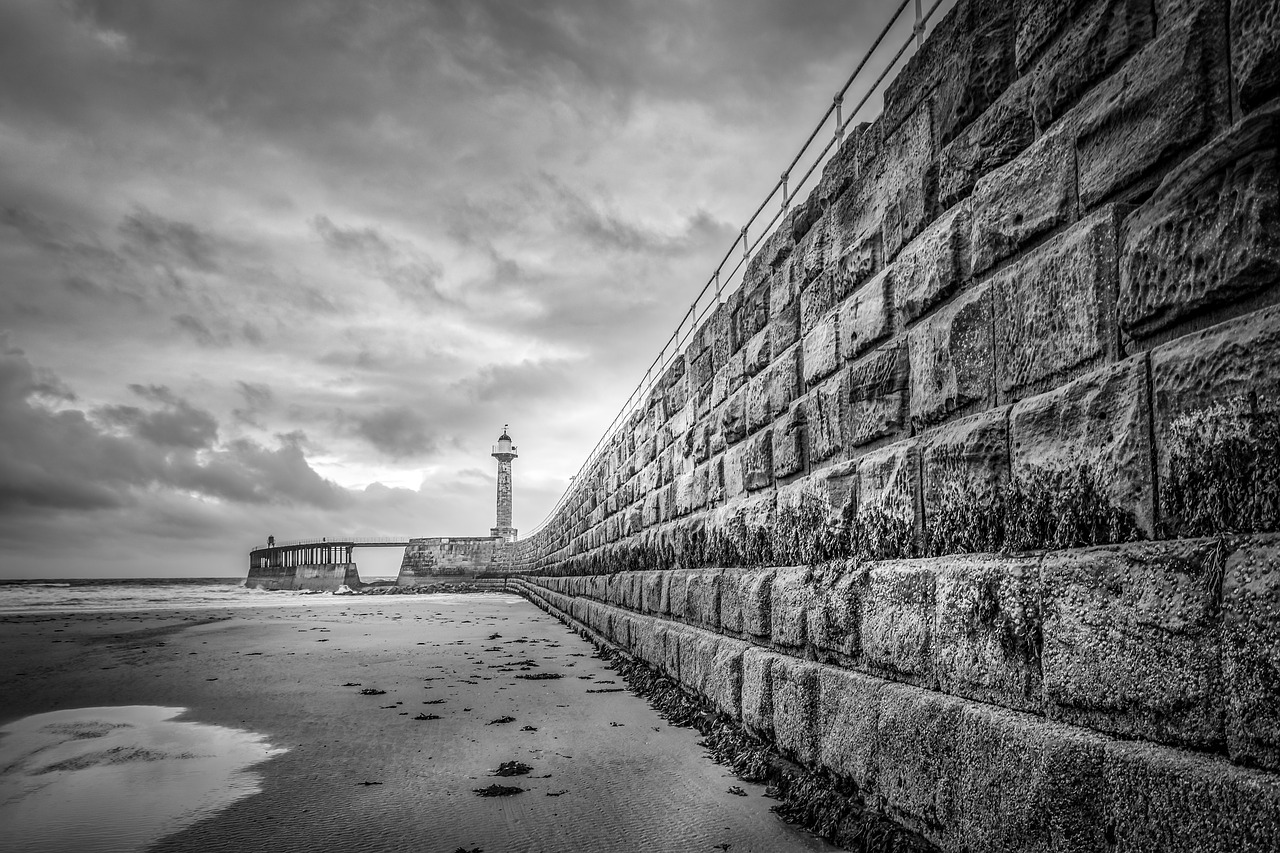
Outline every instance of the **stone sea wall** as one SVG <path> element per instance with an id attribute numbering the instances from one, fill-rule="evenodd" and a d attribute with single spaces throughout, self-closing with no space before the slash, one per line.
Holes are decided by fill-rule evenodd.
<path id="1" fill-rule="evenodd" d="M 431 582 L 442 577 L 472 576 L 487 571 L 494 567 L 497 556 L 503 543 L 501 539 L 492 537 L 429 537 L 410 540 L 405 550 L 396 583 L 402 587 Z"/>
<path id="2" fill-rule="evenodd" d="M 742 286 L 709 317 L 638 409 L 583 472 L 552 520 L 503 554 L 522 594 L 653 666 L 799 763 L 834 773 L 883 814 L 946 850 L 1280 850 L 1280 364 L 1280 2 L 1258 0 L 960 0 L 889 86 L 880 119 L 850 131 L 816 186 L 750 260 Z"/>

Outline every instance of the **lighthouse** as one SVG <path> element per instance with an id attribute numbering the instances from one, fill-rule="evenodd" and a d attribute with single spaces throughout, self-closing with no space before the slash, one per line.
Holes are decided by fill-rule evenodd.
<path id="1" fill-rule="evenodd" d="M 499 537 L 508 542 L 516 540 L 517 531 L 512 526 L 512 462 L 517 456 L 517 448 L 512 444 L 512 440 L 508 433 L 508 426 L 504 425 L 504 429 L 491 455 L 498 460 L 497 495 L 497 507 L 496 526 L 491 529 L 490 536 Z"/>

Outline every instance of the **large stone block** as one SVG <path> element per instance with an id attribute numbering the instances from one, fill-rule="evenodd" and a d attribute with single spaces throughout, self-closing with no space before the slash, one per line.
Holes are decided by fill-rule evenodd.
<path id="1" fill-rule="evenodd" d="M 821 666 L 818 678 L 818 760 L 821 765 L 857 785 L 861 792 L 869 793 L 875 788 L 876 766 L 877 728 L 881 693 L 885 684 L 883 680 L 831 666 Z"/>
<path id="2" fill-rule="evenodd" d="M 1187 540 L 1047 553 L 1042 569 L 1045 618 L 1043 659 L 1045 708 L 1051 717 L 1119 735 L 1205 748 L 1219 747 L 1223 740 L 1224 698 L 1219 664 L 1221 631 L 1217 610 L 1216 544 L 1211 540 Z"/>
<path id="3" fill-rule="evenodd" d="M 1280 477 L 1280 454 L 1275 426 L 1280 417 L 1280 308 L 1271 308 L 1221 324 L 1157 348 L 1151 355 L 1154 402 L 1154 429 L 1162 530 L 1168 535 L 1208 535 L 1226 531 L 1265 531 L 1280 528 L 1280 501 L 1275 484 Z"/>
<path id="4" fill-rule="evenodd" d="M 891 261 L 902 247 L 919 233 L 933 218 L 936 205 L 936 170 L 934 164 L 934 129 L 930 102 L 924 101 L 884 140 L 885 168 L 880 180 L 880 190 L 885 200 L 882 237 L 885 260 Z"/>
<path id="5" fill-rule="evenodd" d="M 1045 130 L 1058 118 L 1088 89 L 1119 66 L 1152 38 L 1155 30 L 1154 9 L 1149 0 L 1096 0 L 1086 6 L 1074 21 L 1065 27 L 1032 70 L 1031 102 L 1032 114 L 1038 128 Z"/>
<path id="6" fill-rule="evenodd" d="M 1232 0 L 1230 9 L 1232 69 L 1240 108 L 1246 112 L 1254 109 L 1280 94 L 1280 6 L 1273 0 Z"/>
<path id="7" fill-rule="evenodd" d="M 742 662 L 741 705 L 742 722 L 745 729 L 755 736 L 771 740 L 773 736 L 773 668 L 778 658 L 776 654 L 754 646 L 744 650 Z"/>
<path id="8" fill-rule="evenodd" d="M 1035 135 L 1029 104 L 1030 78 L 1022 78 L 1007 89 L 997 101 L 942 149 L 939 159 L 938 193 L 940 206 L 946 210 L 968 196 L 979 180 L 989 173 L 1014 159 L 1034 141 Z"/>
<path id="9" fill-rule="evenodd" d="M 992 397 L 993 366 L 992 315 L 992 296 L 990 286 L 985 285 L 962 294 L 951 303 L 912 329 L 908 335 L 910 354 L 910 415 L 917 429 L 987 406 Z"/>
<path id="10" fill-rule="evenodd" d="M 1124 221 L 1118 307 L 1121 326 L 1133 336 L 1144 337 L 1211 307 L 1244 298 L 1280 282 L 1280 106 L 1251 115 L 1180 165 L 1164 179 L 1152 197 Z"/>
<path id="11" fill-rule="evenodd" d="M 830 270 L 832 293 L 835 300 L 839 301 L 865 282 L 883 267 L 881 234 L 873 233 L 862 241 L 846 248 L 836 261 L 834 267 Z"/>
<path id="12" fill-rule="evenodd" d="M 1041 686 L 1039 557 L 1002 557 L 991 554 L 938 560 L 935 587 L 936 612 L 932 640 L 933 666 L 941 691 L 1011 708 L 1038 710 Z"/>
<path id="13" fill-rule="evenodd" d="M 776 359 L 785 351 L 798 341 L 800 337 L 800 303 L 798 299 L 792 299 L 771 319 L 769 328 L 770 354 L 770 359 Z"/>
<path id="14" fill-rule="evenodd" d="M 1280 770 L 1280 617 L 1280 537 L 1269 536 L 1246 540 L 1227 560 L 1223 582 L 1223 673 L 1227 694 L 1226 734 L 1231 757 L 1236 762 Z"/>
<path id="15" fill-rule="evenodd" d="M 699 698 L 709 696 L 714 675 L 713 670 L 720 640 L 718 636 L 707 632 L 689 629 L 680 635 L 678 648 L 680 680 L 680 684 L 686 691 Z"/>
<path id="16" fill-rule="evenodd" d="M 1086 95 L 1065 119 L 1076 132 L 1079 199 L 1084 208 L 1091 208 L 1163 162 L 1183 154 L 1226 125 L 1228 107 L 1225 53 L 1225 25 L 1219 4 L 1207 4 L 1196 15 L 1152 41 L 1118 71 Z"/>
<path id="17" fill-rule="evenodd" d="M 875 513 L 894 519 L 910 531 L 916 531 L 919 487 L 919 449 L 917 440 L 906 440 L 867 454 L 857 460 L 858 496 L 858 516 Z"/>
<path id="18" fill-rule="evenodd" d="M 933 29 L 923 46 L 918 49 L 886 89 L 883 120 L 891 130 L 931 95 L 937 104 L 938 138 L 945 143 L 990 105 L 1013 79 L 1013 5 L 971 0 L 961 0 Z"/>
<path id="19" fill-rule="evenodd" d="M 888 683 L 881 688 L 876 732 L 875 765 L 875 790 L 887 816 L 896 822 L 938 843 L 941 828 L 947 826 L 948 810 L 944 795 L 957 771 L 957 732 L 964 706 L 962 701 L 948 696 L 900 684 Z"/>
<path id="20" fill-rule="evenodd" d="M 1105 824 L 1108 830 L 1108 850 L 1117 853 L 1260 853 L 1280 849 L 1280 779 L 1276 774 L 1232 766 L 1222 759 L 1134 742 L 1112 741 L 1107 744 L 1104 755 Z"/>
<path id="21" fill-rule="evenodd" d="M 738 444 L 727 451 L 724 456 L 724 489 L 726 498 L 731 500 L 745 493 L 746 489 L 746 460 L 748 449 L 747 444 Z"/>
<path id="22" fill-rule="evenodd" d="M 746 643 L 728 639 L 722 639 L 717 650 L 707 687 L 707 697 L 718 711 L 732 719 L 741 719 L 742 707 L 741 701 L 743 677 L 743 657 L 748 647 Z"/>
<path id="23" fill-rule="evenodd" d="M 813 570 L 814 598 L 807 611 L 807 638 L 810 649 L 818 660 L 844 665 L 852 664 L 860 653 L 860 626 L 861 604 L 866 584 L 866 575 L 851 561 L 846 564 L 837 564 Z"/>
<path id="24" fill-rule="evenodd" d="M 800 335 L 805 338 L 823 319 L 838 300 L 835 289 L 834 279 L 831 274 L 823 273 L 807 284 L 800 297 Z"/>
<path id="25" fill-rule="evenodd" d="M 973 217 L 971 238 L 972 268 L 974 274 L 981 273 L 999 261 L 1016 253 L 1034 239 L 1077 218 L 1075 141 L 1066 133 L 1054 133 L 1035 142 L 1014 160 L 987 175 L 978 182 L 972 197 Z"/>
<path id="26" fill-rule="evenodd" d="M 853 364 L 845 371 L 844 380 L 848 388 L 848 441 L 851 446 L 860 446 L 877 439 L 896 435 L 905 427 L 910 368 L 906 341 L 899 340 L 884 345 L 860 361 Z"/>
<path id="27" fill-rule="evenodd" d="M 773 485 L 773 460 L 772 456 L 773 444 L 770 428 L 752 435 L 743 445 L 743 476 L 745 489 L 752 491 L 767 488 Z"/>
<path id="28" fill-rule="evenodd" d="M 811 384 L 821 381 L 835 371 L 841 364 L 838 329 L 838 311 L 834 309 L 827 312 L 804 338 L 802 362 L 805 382 Z"/>
<path id="29" fill-rule="evenodd" d="M 817 665 L 786 656 L 779 656 L 774 662 L 771 673 L 772 690 L 773 729 L 779 751 L 785 756 L 801 764 L 812 767 L 817 763 L 819 740 L 819 682 Z"/>
<path id="30" fill-rule="evenodd" d="M 938 798 L 943 821 L 935 836 L 944 849 L 960 850 L 1058 853 L 1065 850 L 1086 853 L 1108 849 L 1103 819 L 1102 768 L 1106 738 L 1072 727 L 1046 722 L 1040 718 L 984 704 L 966 703 L 961 706 L 954 735 L 954 765 L 945 767 Z"/>
<path id="31" fill-rule="evenodd" d="M 896 680 L 927 686 L 934 684 L 931 650 L 935 609 L 935 584 L 936 566 L 931 560 L 876 562 L 870 570 L 860 621 L 862 649 L 868 668 Z"/>
<path id="32" fill-rule="evenodd" d="M 791 654 L 801 653 L 807 643 L 807 628 L 809 612 L 816 602 L 815 590 L 811 583 L 811 572 L 807 567 L 777 568 L 771 588 L 771 639 L 774 646 L 787 650 Z"/>
<path id="33" fill-rule="evenodd" d="M 703 570 L 691 573 L 687 585 L 688 607 L 687 615 L 690 621 L 710 630 L 718 630 L 720 626 L 720 604 L 721 570 Z"/>
<path id="34" fill-rule="evenodd" d="M 799 372 L 800 346 L 796 345 L 770 364 L 768 368 L 751 380 L 747 389 L 747 419 L 749 427 L 752 431 L 764 426 L 786 412 L 790 405 L 799 395 Z"/>
<path id="35" fill-rule="evenodd" d="M 805 408 L 802 400 L 794 404 L 786 417 L 777 421 L 772 429 L 772 446 L 773 476 L 777 478 L 785 478 L 803 471 L 804 463 Z"/>
<path id="36" fill-rule="evenodd" d="M 839 304 L 837 326 L 839 338 L 839 352 L 846 359 L 856 358 L 889 336 L 892 331 L 892 318 L 889 308 L 894 269 L 891 265 L 852 294 Z"/>
<path id="37" fill-rule="evenodd" d="M 921 436 L 921 486 L 923 505 L 923 524 L 927 546 L 932 553 L 946 553 L 989 550 L 995 547 L 995 526 L 1001 489 L 1009 475 L 1008 407 L 990 410 L 931 430 Z"/>
<path id="38" fill-rule="evenodd" d="M 963 202 L 935 221 L 903 249 L 895 263 L 894 284 L 896 306 L 902 325 L 910 323 L 957 290 L 968 277 L 968 248 L 970 205 Z"/>
<path id="39" fill-rule="evenodd" d="M 739 575 L 739 601 L 741 609 L 741 630 L 745 635 L 766 640 L 771 636 L 772 614 L 772 584 L 775 571 L 770 569 L 745 572 Z M 724 609 L 722 604 L 722 619 L 724 616 Z"/>
<path id="40" fill-rule="evenodd" d="M 824 461 L 834 456 L 843 449 L 845 442 L 845 426 L 848 410 L 846 403 L 846 374 L 842 372 L 819 387 L 812 389 L 804 399 L 804 407 L 808 439 L 808 455 L 811 463 Z"/>
<path id="41" fill-rule="evenodd" d="M 998 393 L 1002 402 L 1015 400 L 1068 379 L 1093 366 L 1116 357 L 1119 342 L 1114 320 L 1116 281 L 1118 209 L 1114 206 L 1107 206 L 995 277 L 992 283 L 995 299 L 997 370 Z"/>
<path id="42" fill-rule="evenodd" d="M 1011 474 L 1027 489 L 1036 489 L 1038 480 L 1052 483 L 1061 478 L 1081 484 L 1088 482 L 1113 511 L 1127 518 L 1127 524 L 1149 536 L 1153 529 L 1149 397 L 1144 356 L 1138 356 L 1099 369 L 1064 386 L 1016 404 L 1010 413 Z M 1055 497 L 1070 504 L 1066 494 Z"/>
<path id="43" fill-rule="evenodd" d="M 744 351 L 744 370 L 747 377 L 754 377 L 769 364 L 771 357 L 771 348 L 769 338 L 770 329 L 767 325 L 759 331 L 748 341 Z"/>

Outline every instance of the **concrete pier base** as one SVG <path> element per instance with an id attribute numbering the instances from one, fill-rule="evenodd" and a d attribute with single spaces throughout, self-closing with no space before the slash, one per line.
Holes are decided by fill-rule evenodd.
<path id="1" fill-rule="evenodd" d="M 362 585 L 355 562 L 339 564 L 304 564 L 300 566 L 251 568 L 245 583 L 246 587 L 272 590 L 301 590 L 334 591 L 344 584 L 354 589 Z"/>

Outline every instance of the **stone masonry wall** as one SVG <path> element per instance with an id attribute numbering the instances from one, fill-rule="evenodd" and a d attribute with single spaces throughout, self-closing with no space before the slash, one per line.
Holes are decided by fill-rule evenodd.
<path id="1" fill-rule="evenodd" d="M 798 761 L 850 779 L 868 801 L 946 850 L 1280 850 L 1280 526 L 1280 1 L 1266 0 L 960 0 L 888 88 L 881 118 L 850 131 L 816 186 L 750 260 L 742 286 L 711 315 L 624 427 L 611 436 L 548 524 L 504 553 L 524 595 L 646 660 Z"/>

